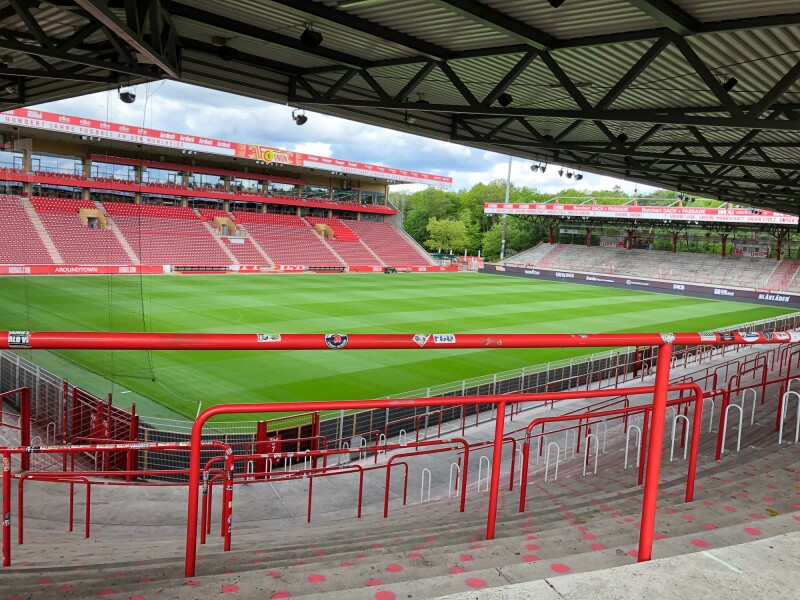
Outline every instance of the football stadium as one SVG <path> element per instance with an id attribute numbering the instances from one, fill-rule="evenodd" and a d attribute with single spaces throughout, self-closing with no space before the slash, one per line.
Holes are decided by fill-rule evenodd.
<path id="1" fill-rule="evenodd" d="M 242 598 L 411 599 L 732 597 L 795 598 L 800 539 L 800 7 L 792 0 L 766 2 L 671 0 L 255 0 L 245 3 L 116 0 L 0 1 L 0 453 L 2 457 L 2 553 L 0 600 L 49 598 L 190 599 L 223 595 Z M 448 166 L 446 147 L 474 162 L 500 156 L 503 174 Z M 320 120 L 348 138 L 339 145 L 306 134 Z M 290 123 L 258 122 L 277 113 Z"/>

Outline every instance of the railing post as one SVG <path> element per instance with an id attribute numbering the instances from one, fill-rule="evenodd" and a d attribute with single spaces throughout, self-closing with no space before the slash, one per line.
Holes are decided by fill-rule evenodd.
<path id="1" fill-rule="evenodd" d="M 27 447 L 31 445 L 31 412 L 30 408 L 31 394 L 30 387 L 22 388 L 20 395 L 20 445 Z M 21 468 L 24 472 L 30 469 L 30 455 L 26 453 L 21 455 Z"/>
<path id="2" fill-rule="evenodd" d="M 502 456 L 502 451 L 504 431 L 504 420 L 506 405 L 506 401 L 502 401 L 497 404 L 494 442 L 493 451 L 493 459 L 491 473 L 491 480 L 489 498 L 488 514 L 486 532 L 486 540 L 494 540 L 497 514 L 497 507 L 500 483 L 500 476 Z"/>
<path id="3" fill-rule="evenodd" d="M 639 562 L 651 560 L 655 520 L 658 496 L 658 490 L 665 418 L 669 382 L 672 347 L 672 343 L 666 343 L 660 346 L 656 365 L 655 388 L 652 409 L 652 417 L 650 427 L 649 449 L 647 455 L 647 464 L 644 488 L 638 558 Z"/>
<path id="4" fill-rule="evenodd" d="M 11 564 L 11 518 L 10 512 L 11 500 L 11 453 L 4 453 L 2 461 L 2 493 L 3 497 L 2 502 L 2 561 L 3 567 L 9 567 Z"/>

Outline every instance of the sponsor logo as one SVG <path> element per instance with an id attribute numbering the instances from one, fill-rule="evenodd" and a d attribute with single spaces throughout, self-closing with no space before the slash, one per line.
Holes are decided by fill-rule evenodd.
<path id="1" fill-rule="evenodd" d="M 8 331 L 8 348 L 30 348 L 29 340 L 29 336 L 31 334 L 27 331 Z"/>
<path id="2" fill-rule="evenodd" d="M 92 122 L 91 120 L 87 119 L 80 119 L 80 125 L 85 126 L 91 126 Z"/>
<path id="3" fill-rule="evenodd" d="M 99 273 L 99 267 L 57 267 L 54 269 L 54 273 L 59 274 L 84 273 Z"/>
<path id="4" fill-rule="evenodd" d="M 498 271 L 504 272 L 505 271 L 505 267 L 501 266 L 495 266 L 495 270 Z"/>
<path id="5" fill-rule="evenodd" d="M 556 272 L 555 276 L 558 278 L 567 278 L 574 279 L 575 277 L 574 273 L 573 273 Z"/>
<path id="6" fill-rule="evenodd" d="M 674 342 L 675 340 L 675 335 L 672 333 L 661 333 L 660 335 L 662 339 L 662 341 L 666 344 L 670 344 Z"/>
<path id="7" fill-rule="evenodd" d="M 790 341 L 792 342 L 796 342 L 800 341 L 800 332 L 796 331 L 791 331 L 790 333 L 789 331 Z"/>
<path id="8" fill-rule="evenodd" d="M 738 332 L 741 337 L 745 342 L 750 343 L 754 343 L 760 341 L 761 337 L 758 332 Z"/>
<path id="9" fill-rule="evenodd" d="M 528 269 L 530 270 L 525 270 L 524 273 L 527 274 L 539 276 L 540 274 L 540 272 L 536 270 L 532 269 Z"/>
<path id="10" fill-rule="evenodd" d="M 700 340 L 703 341 L 715 341 L 717 340 L 717 336 L 715 333 L 711 332 L 701 332 L 700 334 L 699 332 Z"/>
<path id="11" fill-rule="evenodd" d="M 601 278 L 594 276 L 586 276 L 585 280 L 587 281 L 598 282 L 611 283 L 615 283 L 613 280 Z"/>
<path id="12" fill-rule="evenodd" d="M 13 267 L 9 267 L 9 274 L 30 274 L 30 267 L 15 267 L 11 266 Z"/>
<path id="13" fill-rule="evenodd" d="M 722 341 L 735 341 L 735 337 L 733 333 L 731 332 L 720 332 L 718 334 L 721 342 Z"/>
<path id="14" fill-rule="evenodd" d="M 774 334 L 771 332 L 762 332 L 762 334 L 765 340 L 768 341 L 772 341 L 774 338 Z"/>
<path id="15" fill-rule="evenodd" d="M 3 526 L 6 527 L 10 527 L 11 523 L 10 512 L 6 512 L 4 515 L 3 520 Z"/>
<path id="16" fill-rule="evenodd" d="M 774 332 L 774 337 L 776 341 L 790 341 L 791 338 L 789 333 L 783 332 Z"/>
<path id="17" fill-rule="evenodd" d="M 430 334 L 417 334 L 413 336 L 413 340 L 418 346 L 423 347 L 430 337 L 431 337 Z"/>
<path id="18" fill-rule="evenodd" d="M 714 291 L 714 295 L 729 296 L 731 297 L 735 295 L 735 293 L 726 289 L 715 288 Z"/>
<path id="19" fill-rule="evenodd" d="M 325 334 L 324 338 L 326 346 L 331 349 L 340 349 L 346 347 L 348 343 L 349 339 L 347 334 Z"/>
<path id="20" fill-rule="evenodd" d="M 775 294 L 771 294 L 759 293 L 758 298 L 760 300 L 764 300 L 780 302 L 784 302 L 788 303 L 791 297 L 782 295 Z"/>
<path id="21" fill-rule="evenodd" d="M 650 283 L 631 280 L 626 280 L 626 285 L 631 286 L 641 286 L 648 287 L 651 285 L 649 284 Z"/>
<path id="22" fill-rule="evenodd" d="M 674 290 L 681 291 L 685 291 L 685 285 L 681 284 L 673 284 L 672 289 Z"/>
<path id="23" fill-rule="evenodd" d="M 453 334 L 433 334 L 433 340 L 435 344 L 452 344 L 456 343 L 456 336 Z"/>
<path id="24" fill-rule="evenodd" d="M 257 334 L 257 342 L 281 342 L 281 334 Z"/>
<path id="25" fill-rule="evenodd" d="M 38 119 L 42 119 L 43 116 L 41 112 L 30 110 L 28 110 L 27 113 L 29 118 Z"/>

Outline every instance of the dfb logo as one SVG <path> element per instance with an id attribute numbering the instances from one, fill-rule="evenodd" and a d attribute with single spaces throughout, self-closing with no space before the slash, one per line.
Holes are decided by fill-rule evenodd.
<path id="1" fill-rule="evenodd" d="M 340 349 L 346 347 L 348 343 L 348 334 L 325 334 L 325 342 L 327 347 L 331 349 Z"/>

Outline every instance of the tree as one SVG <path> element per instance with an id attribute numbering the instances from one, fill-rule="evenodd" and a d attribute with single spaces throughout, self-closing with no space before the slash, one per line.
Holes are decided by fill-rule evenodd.
<path id="1" fill-rule="evenodd" d="M 446 192 L 436 188 L 430 187 L 412 195 L 410 207 L 405 214 L 404 223 L 405 230 L 417 241 L 421 243 L 428 237 L 426 228 L 432 216 L 440 219 L 455 215 L 457 208 L 457 194 Z"/>
<path id="2" fill-rule="evenodd" d="M 442 249 L 444 252 L 450 250 L 456 252 L 460 252 L 466 248 L 468 240 L 467 227 L 463 221 L 446 219 L 440 220 L 435 217 L 431 217 L 426 228 L 430 237 L 424 242 L 425 246 L 433 250 Z"/>

